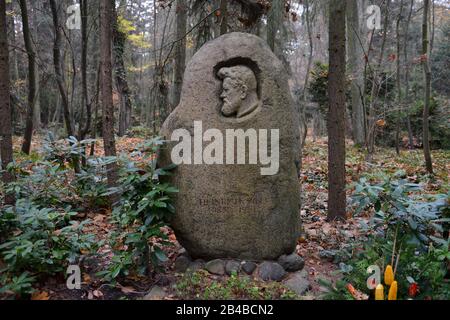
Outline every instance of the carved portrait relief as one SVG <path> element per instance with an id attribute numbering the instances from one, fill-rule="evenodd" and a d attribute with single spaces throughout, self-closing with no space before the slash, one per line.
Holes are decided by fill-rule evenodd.
<path id="1" fill-rule="evenodd" d="M 222 116 L 229 117 L 241 118 L 251 114 L 259 107 L 260 103 L 257 91 L 257 86 L 258 86 L 256 77 L 253 71 L 248 67 L 244 65 L 236 65 L 238 66 L 224 67 L 219 70 L 217 74 L 218 78 L 222 80 L 222 90 L 220 97 L 223 103 L 221 109 Z"/>

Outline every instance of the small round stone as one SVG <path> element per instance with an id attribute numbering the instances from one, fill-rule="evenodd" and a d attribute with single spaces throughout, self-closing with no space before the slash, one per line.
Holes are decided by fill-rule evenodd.
<path id="1" fill-rule="evenodd" d="M 225 271 L 227 275 L 231 275 L 234 273 L 239 273 L 240 269 L 240 264 L 239 262 L 234 260 L 230 260 L 229 262 L 228 260 L 225 266 Z"/>
<path id="2" fill-rule="evenodd" d="M 254 270 L 257 268 L 257 264 L 253 262 L 249 261 L 243 263 L 241 267 L 241 268 L 245 273 L 249 275 L 253 274 Z"/>
<path id="3" fill-rule="evenodd" d="M 291 272 L 302 270 L 305 264 L 304 259 L 300 257 L 296 252 L 293 253 L 289 255 L 283 255 L 279 257 L 278 262 L 286 271 Z"/>
<path id="4" fill-rule="evenodd" d="M 276 281 L 280 281 L 285 277 L 286 273 L 282 266 L 279 264 L 275 262 L 263 262 L 259 267 L 258 274 L 261 279 L 265 281 L 270 281 L 268 280 Z"/>
<path id="5" fill-rule="evenodd" d="M 180 255 L 182 256 L 178 256 L 175 262 L 174 269 L 175 272 L 182 273 L 186 271 L 190 265 L 191 264 L 191 260 L 186 256 L 184 255 Z"/>
<path id="6" fill-rule="evenodd" d="M 212 274 L 219 275 L 224 275 L 225 273 L 225 265 L 223 260 L 219 259 L 214 259 L 216 260 L 212 260 L 206 263 L 205 268 L 206 270 Z"/>

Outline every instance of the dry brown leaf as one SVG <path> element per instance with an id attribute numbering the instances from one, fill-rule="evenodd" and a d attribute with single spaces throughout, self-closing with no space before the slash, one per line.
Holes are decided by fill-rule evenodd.
<path id="1" fill-rule="evenodd" d="M 98 214 L 94 217 L 93 221 L 94 219 L 94 222 L 101 222 L 105 219 L 105 215 L 99 214 Z"/>
<path id="2" fill-rule="evenodd" d="M 127 294 L 132 293 L 136 293 L 136 290 L 134 288 L 130 287 L 125 287 L 121 286 L 120 288 L 123 293 Z"/>
<path id="3" fill-rule="evenodd" d="M 170 234 L 169 236 L 169 240 L 174 241 L 176 241 L 176 236 L 174 234 Z"/>
<path id="4" fill-rule="evenodd" d="M 380 119 L 376 121 L 376 125 L 379 127 L 384 127 L 386 125 L 386 121 L 384 119 Z"/>
<path id="5" fill-rule="evenodd" d="M 89 274 L 85 274 L 84 272 L 83 277 L 83 282 L 87 284 L 91 282 L 91 278 Z"/>
<path id="6" fill-rule="evenodd" d="M 43 291 L 41 292 L 36 292 L 32 294 L 31 300 L 49 300 L 49 294 L 47 292 Z"/>
<path id="7" fill-rule="evenodd" d="M 92 292 L 95 297 L 100 298 L 104 296 L 102 292 L 99 290 L 95 290 Z"/>

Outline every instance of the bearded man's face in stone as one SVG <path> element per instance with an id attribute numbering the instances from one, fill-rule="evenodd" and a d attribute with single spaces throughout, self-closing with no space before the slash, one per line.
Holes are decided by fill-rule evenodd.
<path id="1" fill-rule="evenodd" d="M 242 65 L 235 66 L 221 68 L 217 74 L 219 79 L 223 80 L 222 86 L 222 90 L 220 97 L 223 103 L 221 110 L 222 115 L 226 117 L 232 117 L 241 118 L 250 114 L 257 109 L 260 104 L 257 92 L 257 80 L 255 74 L 249 67 Z"/>
<path id="2" fill-rule="evenodd" d="M 223 100 L 222 113 L 225 116 L 230 116 L 234 114 L 238 113 L 241 106 L 242 100 L 245 99 L 246 89 L 244 85 L 239 85 L 239 83 L 230 78 L 225 78 L 223 82 L 223 89 L 220 98 Z"/>

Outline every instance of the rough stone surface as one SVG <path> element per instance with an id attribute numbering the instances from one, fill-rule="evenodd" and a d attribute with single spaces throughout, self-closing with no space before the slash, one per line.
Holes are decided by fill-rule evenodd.
<path id="1" fill-rule="evenodd" d="M 180 256 L 184 256 L 189 257 L 189 255 L 185 248 L 180 248 L 178 252 L 178 253 Z"/>
<path id="2" fill-rule="evenodd" d="M 249 275 L 253 274 L 254 270 L 257 268 L 257 264 L 253 262 L 248 261 L 244 263 L 243 263 L 241 268 L 245 273 Z"/>
<path id="3" fill-rule="evenodd" d="M 225 267 L 225 271 L 227 275 L 231 275 L 234 271 L 234 273 L 238 273 L 240 270 L 240 264 L 238 261 L 230 260 L 226 263 Z"/>
<path id="4" fill-rule="evenodd" d="M 165 139 L 170 140 L 175 129 L 186 129 L 194 145 L 194 121 L 202 121 L 202 133 L 209 129 L 218 129 L 223 136 L 223 158 L 225 163 L 226 130 L 254 129 L 261 140 L 260 130 L 267 130 L 267 136 L 264 140 L 271 146 L 271 129 L 279 129 L 279 171 L 273 175 L 261 175 L 261 169 L 270 166 L 261 164 L 259 155 L 256 164 L 249 164 L 249 148 L 246 142 L 246 164 L 229 164 L 180 164 L 166 180 L 176 186 L 179 191 L 174 197 L 175 214 L 172 223 L 177 238 L 192 257 L 205 259 L 224 258 L 258 260 L 276 260 L 280 255 L 289 253 L 294 250 L 299 232 L 300 190 L 298 175 L 301 166 L 299 142 L 300 138 L 297 113 L 295 112 L 284 66 L 272 52 L 263 39 L 251 34 L 229 33 L 207 43 L 193 57 L 186 68 L 180 103 L 168 117 L 162 127 L 161 134 Z M 230 86 L 230 78 L 236 74 L 247 77 L 245 94 L 232 96 L 224 90 Z M 159 155 L 159 165 L 163 167 L 171 163 L 171 151 L 183 138 L 171 142 Z M 200 141 L 201 149 L 211 145 L 210 141 Z M 239 109 L 233 104 L 236 97 Z M 194 162 L 194 146 L 191 158 Z"/>
<path id="5" fill-rule="evenodd" d="M 207 271 L 213 274 L 220 275 L 224 275 L 225 273 L 225 265 L 224 261 L 219 259 L 215 259 L 206 263 L 205 268 Z"/>
<path id="6" fill-rule="evenodd" d="M 278 262 L 286 271 L 291 272 L 299 271 L 299 270 L 303 269 L 305 263 L 303 258 L 301 258 L 296 252 L 293 253 L 289 255 L 283 255 L 279 257 Z"/>
<path id="7" fill-rule="evenodd" d="M 180 255 L 182 256 L 178 256 L 175 262 L 174 267 L 174 271 L 177 272 L 182 273 L 186 271 L 190 265 L 191 264 L 191 260 L 186 256 L 184 255 Z"/>
<path id="8" fill-rule="evenodd" d="M 163 289 L 158 286 L 153 286 L 149 293 L 143 297 L 143 300 L 160 300 L 165 299 L 163 298 L 167 296 L 167 294 Z"/>
<path id="9" fill-rule="evenodd" d="M 204 268 L 205 264 L 205 262 L 203 260 L 199 259 L 190 263 L 190 264 L 186 271 L 189 272 L 195 272 L 199 270 Z"/>
<path id="10" fill-rule="evenodd" d="M 258 273 L 259 276 L 262 280 L 267 281 L 271 280 L 274 281 L 280 281 L 285 277 L 286 273 L 282 266 L 280 264 L 273 262 L 264 262 L 259 266 Z"/>
<path id="11" fill-rule="evenodd" d="M 301 296 L 305 294 L 311 287 L 311 285 L 307 277 L 307 273 L 304 269 L 303 271 L 297 272 L 290 275 L 287 279 L 283 281 L 283 284 L 288 288 L 293 291 L 298 295 Z"/>

